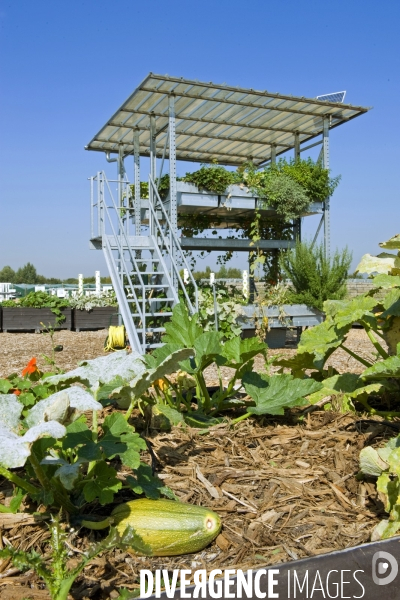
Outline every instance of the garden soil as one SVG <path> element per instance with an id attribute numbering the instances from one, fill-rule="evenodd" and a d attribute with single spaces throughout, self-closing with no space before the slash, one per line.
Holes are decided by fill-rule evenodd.
<path id="1" fill-rule="evenodd" d="M 258 568 L 343 549 L 369 541 L 373 527 L 383 518 L 384 512 L 373 481 L 357 481 L 359 451 L 367 445 L 381 445 L 399 432 L 400 422 L 387 423 L 376 417 L 319 410 L 310 413 L 293 410 L 284 417 L 249 419 L 233 427 L 225 423 L 204 431 L 176 428 L 167 433 L 151 429 L 141 433 L 151 445 L 152 455 L 143 452 L 143 460 L 152 464 L 164 484 L 170 487 L 181 501 L 210 507 L 220 515 L 223 525 L 221 533 L 209 547 L 197 554 L 170 558 L 139 557 L 130 552 L 118 550 L 105 553 L 89 564 L 73 588 L 71 598 L 102 600 L 117 598 L 119 587 L 138 592 L 140 569 L 239 569 Z M 49 535 L 45 520 L 35 520 L 29 515 L 0 514 L 0 546 L 10 543 L 21 549 L 47 553 Z M 20 370 L 34 354 L 39 360 L 40 352 L 49 352 L 45 336 L 32 334 L 0 334 L 2 375 Z M 48 600 L 49 596 L 42 583 L 32 571 L 21 572 L 8 561 L 0 563 L 0 600 Z M 79 359 L 96 357 L 103 352 L 104 332 L 73 333 L 58 332 L 55 343 L 64 344 L 64 350 L 57 355 L 57 364 L 66 369 L 73 368 Z M 75 566 L 88 545 L 100 539 L 105 534 L 83 529 L 68 529 L 69 567 Z M 348 346 L 366 357 L 372 353 L 368 338 L 359 330 L 352 330 Z M 330 361 L 339 371 L 352 370 L 352 363 L 337 351 Z M 0 501 L 7 505 L 10 500 L 10 484 L 3 480 L 0 486 Z M 102 507 L 96 507 L 91 514 L 103 515 Z M 208 383 L 212 384 L 216 374 L 210 370 Z M 144 421 L 133 419 L 139 431 Z M 286 349 L 277 353 L 292 354 L 294 349 Z M 264 366 L 260 358 L 256 367 L 261 370 Z M 107 407 L 102 417 L 113 408 Z"/>

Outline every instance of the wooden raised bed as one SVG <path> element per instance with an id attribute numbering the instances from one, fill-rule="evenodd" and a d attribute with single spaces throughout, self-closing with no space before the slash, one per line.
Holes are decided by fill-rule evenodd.
<path id="1" fill-rule="evenodd" d="M 107 329 L 110 325 L 117 326 L 118 324 L 118 307 L 93 307 L 90 311 L 74 309 L 74 315 L 73 322 L 75 331 L 86 330 Z"/>
<path id="2" fill-rule="evenodd" d="M 8 307 L 2 307 L 2 329 L 4 332 L 11 331 L 28 331 L 33 330 L 38 332 L 49 326 L 56 330 L 63 329 L 71 330 L 72 326 L 72 308 L 66 308 L 61 310 L 65 318 L 60 324 L 56 320 L 56 315 L 48 308 Z"/>

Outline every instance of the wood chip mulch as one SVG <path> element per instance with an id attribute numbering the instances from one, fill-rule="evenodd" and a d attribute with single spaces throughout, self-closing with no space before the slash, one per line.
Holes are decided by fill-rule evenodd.
<path id="1" fill-rule="evenodd" d="M 223 525 L 222 531 L 213 544 L 198 554 L 169 558 L 148 558 L 117 550 L 103 554 L 89 565 L 74 586 L 71 598 L 103 600 L 118 597 L 117 588 L 138 589 L 139 569 L 239 569 L 258 568 L 351 547 L 369 541 L 372 529 L 384 515 L 383 507 L 377 495 L 374 481 L 357 481 L 359 451 L 366 445 L 379 445 L 398 433 L 397 424 L 388 425 L 380 419 L 320 411 L 309 414 L 301 421 L 294 412 L 286 417 L 250 419 L 233 427 L 223 423 L 205 433 L 189 429 L 174 428 L 170 433 L 151 431 L 147 434 L 157 460 L 157 471 L 163 482 L 171 488 L 180 500 L 213 508 L 221 517 Z M 34 522 L 29 516 L 26 523 L 17 521 L 17 515 L 0 514 L 0 546 L 9 542 L 18 547 L 45 552 L 49 535 L 45 522 Z M 44 586 L 31 570 L 22 574 L 6 560 L 0 566 L 0 596 L 2 600 L 49 599 Z M 101 538 L 103 532 L 69 531 L 68 543 L 71 566 L 77 563 L 81 552 L 92 542 Z M 0 487 L 0 500 L 7 504 L 11 491 L 6 481 Z M 150 456 L 145 452 L 143 459 L 150 463 Z"/>

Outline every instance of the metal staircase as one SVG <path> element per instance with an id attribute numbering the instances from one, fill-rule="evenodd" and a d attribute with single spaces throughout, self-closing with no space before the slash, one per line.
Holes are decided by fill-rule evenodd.
<path id="1" fill-rule="evenodd" d="M 102 249 L 117 298 L 120 312 L 132 349 L 144 354 L 148 349 L 160 346 L 165 322 L 172 314 L 173 307 L 181 300 L 187 304 L 190 313 L 197 312 L 197 287 L 182 250 L 178 237 L 171 224 L 167 207 L 163 204 L 154 181 L 149 177 L 149 200 L 144 202 L 145 207 L 133 197 L 128 179 L 108 180 L 103 170 L 91 178 L 91 247 L 97 249 Z M 190 279 L 190 285 L 186 286 L 180 274 L 180 268 L 187 268 Z M 147 225 L 143 226 L 141 214 L 144 210 Z M 116 184 L 116 194 L 111 190 Z"/>

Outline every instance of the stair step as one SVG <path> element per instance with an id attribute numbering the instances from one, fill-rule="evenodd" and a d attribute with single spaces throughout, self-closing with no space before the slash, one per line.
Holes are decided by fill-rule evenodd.
<path id="1" fill-rule="evenodd" d="M 163 317 L 172 316 L 173 313 L 171 312 L 155 312 L 153 313 L 145 313 L 145 317 L 154 317 L 161 316 Z M 138 313 L 131 313 L 131 316 L 134 317 L 142 317 L 142 315 Z"/>
<path id="2" fill-rule="evenodd" d="M 165 327 L 159 327 L 153 328 L 149 327 L 149 328 L 144 329 L 145 333 L 164 332 L 165 332 Z M 136 328 L 136 331 L 142 333 L 143 333 L 143 328 Z"/>
<path id="3" fill-rule="evenodd" d="M 171 286 L 168 284 L 143 284 L 143 286 L 139 284 L 135 285 L 134 285 L 131 287 L 137 289 L 148 288 L 150 289 L 167 288 Z"/>

